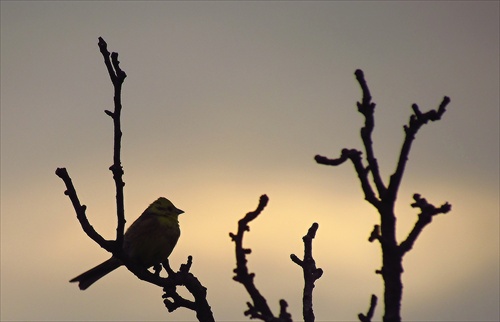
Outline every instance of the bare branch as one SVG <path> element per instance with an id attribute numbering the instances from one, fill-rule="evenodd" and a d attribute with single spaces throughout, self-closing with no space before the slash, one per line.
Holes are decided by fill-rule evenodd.
<path id="1" fill-rule="evenodd" d="M 308 232 L 303 238 L 304 246 L 304 259 L 300 260 L 295 254 L 291 254 L 291 260 L 303 269 L 304 280 L 303 301 L 303 316 L 305 322 L 311 322 L 315 321 L 315 315 L 314 317 L 312 295 L 315 281 L 321 277 L 323 273 L 322 268 L 316 268 L 316 264 L 312 254 L 312 240 L 315 238 L 316 232 L 319 226 L 317 223 L 313 223 Z"/>
<path id="2" fill-rule="evenodd" d="M 255 274 L 248 272 L 246 255 L 251 253 L 251 249 L 243 248 L 243 240 L 244 232 L 250 230 L 248 224 L 258 216 L 259 216 L 268 203 L 269 199 L 266 195 L 261 195 L 258 206 L 255 211 L 247 213 L 244 218 L 240 219 L 238 222 L 238 229 L 237 234 L 230 233 L 231 240 L 235 242 L 236 264 L 236 268 L 233 270 L 236 275 L 232 278 L 243 285 L 252 299 L 253 303 L 247 303 L 249 309 L 244 312 L 245 315 L 265 321 L 286 321 L 275 317 L 268 305 L 266 300 L 257 289 L 254 283 Z"/>
<path id="3" fill-rule="evenodd" d="M 110 61 L 110 53 L 107 48 L 107 44 L 102 37 L 98 37 L 98 44 L 101 54 L 103 55 L 108 72 L 109 75 L 113 84 L 118 83 L 122 84 L 127 74 L 123 72 L 119 66 L 118 55 L 117 53 L 112 53 Z"/>
<path id="4" fill-rule="evenodd" d="M 380 234 L 380 226 L 378 225 L 374 225 L 374 228 L 370 235 L 369 239 L 368 240 L 369 242 L 373 242 L 375 240 L 379 240 L 377 241 L 382 242 L 382 236 Z"/>
<path id="5" fill-rule="evenodd" d="M 287 312 L 288 303 L 285 300 L 281 299 L 279 303 L 280 305 L 280 312 L 279 319 L 275 322 L 292 322 L 292 318 L 290 313 Z"/>
<path id="6" fill-rule="evenodd" d="M 199 322 L 211 322 L 215 321 L 209 305 L 206 298 L 207 294 L 207 290 L 192 273 L 189 272 L 192 264 L 192 256 L 189 256 L 186 264 L 182 264 L 178 272 L 173 273 L 170 268 L 165 267 L 167 271 L 170 271 L 168 278 L 164 280 L 163 287 L 164 295 L 162 296 L 164 299 L 164 303 L 170 313 L 181 306 L 195 311 Z M 179 295 L 176 290 L 176 286 L 180 286 L 184 285 L 194 298 L 194 302 L 186 299 Z M 168 262 L 163 265 L 168 267 Z"/>
<path id="7" fill-rule="evenodd" d="M 325 157 L 316 154 L 315 158 L 316 162 L 320 164 L 336 166 L 341 164 L 347 160 L 347 158 L 351 160 L 358 175 L 365 197 L 365 199 L 377 208 L 378 208 L 380 204 L 380 200 L 376 197 L 370 182 L 368 178 L 369 169 L 364 166 L 361 158 L 362 152 L 358 150 L 354 149 L 342 149 L 341 156 L 336 159 L 329 159 Z"/>
<path id="8" fill-rule="evenodd" d="M 86 206 L 81 204 L 78 197 L 75 189 L 66 168 L 57 168 L 55 173 L 59 177 L 64 181 L 66 188 L 64 194 L 68 196 L 71 201 L 77 216 L 77 218 L 80 223 L 82 228 L 87 235 L 99 245 L 103 248 L 109 252 L 115 252 L 115 242 L 106 240 L 95 230 L 88 220 L 86 213 Z"/>
<path id="9" fill-rule="evenodd" d="M 414 103 L 412 107 L 414 114 L 410 116 L 409 124 L 404 126 L 405 133 L 405 137 L 400 154 L 396 170 L 393 175 L 391 175 L 388 191 L 388 199 L 394 202 L 396 199 L 398 190 L 400 185 L 411 148 L 415 136 L 421 127 L 429 121 L 436 121 L 441 119 L 446 110 L 446 106 L 449 104 L 450 100 L 446 95 L 437 110 L 431 110 L 425 113 L 421 113 L 418 106 Z"/>
<path id="10" fill-rule="evenodd" d="M 121 156 L 121 139 L 122 135 L 121 126 L 121 111 L 122 107 L 121 98 L 121 90 L 126 74 L 119 66 L 118 53 L 114 52 L 111 55 L 111 61 L 109 52 L 107 49 L 107 44 L 101 36 L 99 40 L 98 44 L 114 88 L 114 111 L 112 112 L 106 110 L 105 113 L 111 117 L 112 117 L 114 126 L 113 163 L 109 168 L 112 171 L 115 184 L 117 212 L 117 222 L 116 237 L 117 249 L 122 250 L 125 223 L 126 223 L 124 212 L 124 197 L 123 188 L 125 184 L 123 181 L 123 176 L 124 172 L 121 163 L 120 154 Z"/>
<path id="11" fill-rule="evenodd" d="M 421 198 L 420 194 L 414 194 L 413 199 L 414 197 L 415 202 L 411 206 L 414 208 L 420 208 L 421 212 L 418 216 L 418 219 L 405 241 L 400 244 L 399 248 L 402 254 L 404 254 L 410 250 L 411 250 L 416 240 L 423 229 L 427 225 L 432 222 L 432 217 L 439 214 L 444 214 L 448 213 L 451 209 L 451 205 L 447 202 L 439 207 L 438 208 L 431 204 L 427 202 L 426 198 Z"/>
<path id="12" fill-rule="evenodd" d="M 234 280 L 243 284 L 253 301 L 254 305 L 248 304 L 249 310 L 245 312 L 245 314 L 255 318 L 260 318 L 266 321 L 274 317 L 264 297 L 260 294 L 253 281 L 255 274 L 248 272 L 246 254 L 251 254 L 251 249 L 247 249 L 243 248 L 243 238 L 244 232 L 250 230 L 248 224 L 258 216 L 263 210 L 267 204 L 269 199 L 266 195 L 261 195 L 258 206 L 255 211 L 247 213 L 245 217 L 239 220 L 238 225 L 238 231 L 236 235 L 230 233 L 230 236 L 235 243 L 236 259 L 236 268 L 233 273 L 237 274 L 233 278 Z"/>
<path id="13" fill-rule="evenodd" d="M 378 163 L 373 150 L 372 134 L 374 129 L 374 113 L 376 104 L 371 101 L 372 98 L 362 70 L 358 69 L 355 73 L 356 78 L 362 90 L 363 95 L 362 102 L 357 102 L 358 111 L 365 116 L 365 125 L 361 129 L 361 135 L 366 152 L 366 156 L 370 171 L 371 171 L 375 185 L 379 193 L 379 197 L 383 197 L 385 194 L 386 188 L 382 180 L 380 175 Z"/>
<path id="14" fill-rule="evenodd" d="M 363 313 L 358 314 L 358 317 L 361 322 L 371 322 L 372 319 L 374 314 L 375 309 L 377 304 L 377 300 L 378 300 L 376 295 L 372 294 L 371 298 L 370 305 L 369 309 L 366 315 L 362 314 Z"/>
<path id="15" fill-rule="evenodd" d="M 342 151 L 341 157 L 340 157 L 336 159 L 330 159 L 326 157 L 320 155 L 316 155 L 315 157 L 315 161 L 319 164 L 334 166 L 340 165 L 341 164 L 345 162 L 348 158 L 347 154 Z"/>
<path id="16" fill-rule="evenodd" d="M 107 68 L 108 72 L 109 75 L 113 84 L 117 81 L 117 77 L 110 59 L 109 60 L 110 54 L 107 48 L 107 44 L 102 37 L 98 37 L 98 44 L 100 51 L 104 58 L 105 64 Z"/>
<path id="17" fill-rule="evenodd" d="M 380 205 L 380 200 L 376 197 L 372 187 L 368 178 L 369 169 L 364 167 L 361 157 L 361 152 L 353 149 L 348 151 L 348 156 L 351 160 L 353 164 L 358 175 L 359 180 L 360 180 L 363 191 L 365 195 L 365 199 L 373 205 L 378 209 Z"/>

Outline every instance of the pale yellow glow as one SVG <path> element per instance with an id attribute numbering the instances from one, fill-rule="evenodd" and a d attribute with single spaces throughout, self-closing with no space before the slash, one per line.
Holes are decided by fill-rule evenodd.
<path id="1" fill-rule="evenodd" d="M 382 298 L 383 282 L 374 272 L 381 267 L 380 246 L 367 240 L 378 219 L 377 211 L 366 202 L 351 163 L 332 168 L 315 164 L 314 154 L 338 157 L 342 148 L 362 148 L 359 131 L 364 119 L 355 109 L 361 93 L 353 75 L 355 68 L 363 68 L 377 107 L 374 146 L 385 181 L 394 169 L 413 102 L 426 111 L 437 106 L 445 94 L 452 98 L 448 110 L 441 121 L 425 125 L 416 137 L 398 199 L 398 240 L 403 240 L 416 222 L 418 210 L 410 207 L 415 192 L 437 206 L 450 201 L 452 212 L 434 218 L 405 258 L 403 319 L 416 321 L 495 320 L 499 318 L 499 104 L 499 26 L 497 2 L 163 2 L 39 2 L 1 1 L 1 146 L 1 301 L 0 320 L 27 321 L 52 320 L 156 320 L 193 321 L 194 314 L 183 309 L 168 315 L 161 302 L 161 290 L 139 281 L 122 267 L 83 293 L 68 280 L 110 256 L 83 233 L 60 180 L 54 173 L 56 167 L 67 167 L 93 227 L 107 239 L 116 237 L 115 188 L 109 170 L 112 160 L 112 121 L 102 110 L 112 108 L 112 87 L 97 47 L 97 36 L 104 36 L 113 52 L 118 50 L 122 68 L 129 74 L 123 87 L 122 142 L 127 226 L 155 199 L 164 195 L 186 212 L 180 216 L 182 235 L 170 261 L 175 269 L 191 254 L 194 259 L 192 271 L 208 289 L 209 300 L 218 321 L 241 321 L 249 298 L 242 286 L 232 280 L 235 258 L 229 232 L 236 232 L 238 220 L 257 206 L 260 195 L 267 194 L 271 200 L 262 215 L 252 223 L 243 243 L 253 251 L 248 257 L 250 271 L 256 272 L 256 283 L 276 313 L 280 297 L 287 299 L 295 321 L 301 318 L 302 271 L 288 258 L 291 253 L 303 256 L 302 237 L 314 221 L 320 223 L 313 249 L 317 265 L 325 270 L 314 291 L 317 321 L 352 321 L 367 308 L 372 292 Z M 376 320 L 382 317 L 382 304 L 376 310 Z"/>

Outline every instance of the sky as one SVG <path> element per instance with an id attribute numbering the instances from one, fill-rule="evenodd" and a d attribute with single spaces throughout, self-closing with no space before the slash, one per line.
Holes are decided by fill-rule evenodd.
<path id="1" fill-rule="evenodd" d="M 315 154 L 338 157 L 342 148 L 363 148 L 358 132 L 364 121 L 355 106 L 362 96 L 353 71 L 362 68 L 376 104 L 374 146 L 384 180 L 393 172 L 413 102 L 424 111 L 438 107 L 445 95 L 452 99 L 442 121 L 426 124 L 416 136 L 396 206 L 399 242 L 405 238 L 417 219 L 418 210 L 410 207 L 415 192 L 437 206 L 449 201 L 453 211 L 433 218 L 404 260 L 402 316 L 405 321 L 499 321 L 499 261 L 499 1 L 336 2 L 267 2 L 1 1 L 1 84 L 1 321 L 159 321 L 195 321 L 194 313 L 183 309 L 168 314 L 162 303 L 160 288 L 140 281 L 122 267 L 83 292 L 68 280 L 108 258 L 108 254 L 86 236 L 80 227 L 61 180 L 54 173 L 57 167 L 67 168 L 93 227 L 106 238 L 113 239 L 116 225 L 114 184 L 108 167 L 112 164 L 112 121 L 103 111 L 113 108 L 112 86 L 96 42 L 102 35 L 111 51 L 118 51 L 122 69 L 128 74 L 123 87 L 122 162 L 124 168 L 126 218 L 130 224 L 154 200 L 163 195 L 186 212 L 180 216 L 181 237 L 169 261 L 175 269 L 193 255 L 192 271 L 208 289 L 208 299 L 217 321 L 248 321 L 243 312 L 249 299 L 242 286 L 233 281 L 234 247 L 228 232 L 236 232 L 238 220 L 257 206 L 260 195 L 267 194 L 271 200 L 262 215 L 252 222 L 243 244 L 252 249 L 248 265 L 258 287 L 276 314 L 282 298 L 288 301 L 293 320 L 301 320 L 302 271 L 288 257 L 303 254 L 302 237 L 314 221 L 320 224 L 312 249 L 318 266 L 325 271 L 313 292 L 316 321 L 356 321 L 357 314 L 367 310 L 371 293 L 382 298 L 383 284 L 379 274 L 381 254 L 378 244 L 366 241 L 379 215 L 365 200 L 351 163 L 331 168 L 314 163 Z M 374 317 L 379 321 L 384 311 L 380 301 Z"/>

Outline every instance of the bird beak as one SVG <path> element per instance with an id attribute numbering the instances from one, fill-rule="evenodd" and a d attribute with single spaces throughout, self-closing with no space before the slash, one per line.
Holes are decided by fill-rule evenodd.
<path id="1" fill-rule="evenodd" d="M 181 214 L 184 213 L 184 211 L 180 209 L 176 208 L 176 211 L 179 216 Z"/>

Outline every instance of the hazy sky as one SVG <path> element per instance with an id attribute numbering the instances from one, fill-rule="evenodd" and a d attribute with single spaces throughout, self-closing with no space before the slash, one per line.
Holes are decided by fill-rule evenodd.
<path id="1" fill-rule="evenodd" d="M 287 299 L 294 319 L 301 320 L 302 271 L 289 258 L 290 253 L 303 254 L 302 236 L 315 220 L 320 225 L 314 244 L 314 256 L 325 275 L 315 284 L 314 305 L 317 321 L 355 321 L 358 313 L 366 312 L 372 292 L 382 298 L 382 280 L 374 271 L 380 268 L 380 249 L 366 240 L 378 218 L 375 209 L 365 202 L 351 163 L 334 168 L 317 165 L 313 159 L 315 153 L 337 158 L 344 147 L 362 149 L 359 130 L 364 120 L 355 107 L 361 93 L 353 72 L 358 68 L 363 69 L 376 104 L 375 149 L 385 180 L 393 171 L 413 102 L 425 110 L 436 108 L 446 94 L 452 100 L 442 121 L 425 125 L 417 135 L 398 200 L 398 238 L 404 239 L 416 220 L 418 211 L 409 206 L 416 192 L 435 204 L 452 203 L 452 213 L 438 216 L 424 231 L 413 249 L 405 258 L 403 317 L 406 321 L 499 321 L 499 1 L 345 2 L 187 2 L 1 1 L 1 320 L 195 320 L 194 313 L 181 309 L 169 315 L 162 303 L 160 288 L 141 282 L 122 267 L 82 293 L 69 279 L 108 258 L 108 254 L 86 236 L 79 225 L 61 180 L 53 173 L 57 167 L 67 167 L 93 226 L 108 239 L 115 237 L 114 186 L 108 167 L 112 162 L 112 120 L 102 110 L 112 108 L 112 87 L 96 42 L 102 35 L 112 51 L 118 51 L 121 65 L 128 75 L 123 88 L 123 155 L 126 215 L 130 224 L 156 197 L 165 196 L 186 212 L 180 217 L 182 236 L 170 259 L 174 269 L 194 255 L 192 271 L 208 289 L 208 299 L 218 321 L 243 321 L 248 297 L 241 285 L 233 281 L 234 249 L 228 233 L 236 231 L 237 221 L 256 206 L 261 193 L 270 196 L 269 208 L 253 223 L 244 243 L 254 251 L 249 257 L 249 269 L 256 274 L 255 282 L 276 313 L 279 299 Z M 381 301 L 375 316 L 380 320 L 383 310 Z"/>

